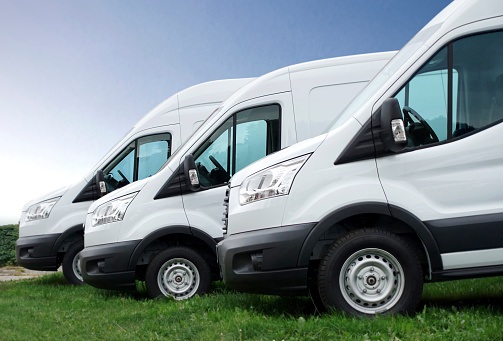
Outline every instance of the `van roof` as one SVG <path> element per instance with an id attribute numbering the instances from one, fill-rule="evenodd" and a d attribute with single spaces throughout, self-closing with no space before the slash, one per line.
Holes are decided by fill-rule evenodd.
<path id="1" fill-rule="evenodd" d="M 397 51 L 391 51 L 389 52 L 381 52 L 365 54 L 337 57 L 301 63 L 281 68 L 263 75 L 257 78 L 237 91 L 222 104 L 222 107 L 224 112 L 236 104 L 249 99 L 256 98 L 274 93 L 286 92 L 291 90 L 289 79 L 283 78 L 286 74 L 303 71 L 344 65 L 383 60 L 389 60 L 395 55 Z"/>
<path id="2" fill-rule="evenodd" d="M 181 108 L 222 102 L 230 96 L 236 91 L 254 79 L 255 78 L 243 78 L 239 79 L 230 79 L 210 81 L 198 84 L 185 89 L 169 97 L 154 108 L 140 119 L 133 127 L 130 132 L 137 132 L 158 125 L 156 117 L 164 116 L 162 120 L 166 121 L 166 115 L 175 110 Z M 175 123 L 179 121 L 177 117 L 173 117 L 173 119 L 168 121 Z"/>
<path id="3" fill-rule="evenodd" d="M 334 66 L 341 65 L 347 65 L 373 61 L 384 60 L 389 60 L 395 55 L 397 51 L 389 51 L 387 52 L 380 52 L 363 54 L 346 56 L 336 57 L 307 62 L 292 65 L 288 67 L 290 72 L 294 72 L 307 70 Z"/>

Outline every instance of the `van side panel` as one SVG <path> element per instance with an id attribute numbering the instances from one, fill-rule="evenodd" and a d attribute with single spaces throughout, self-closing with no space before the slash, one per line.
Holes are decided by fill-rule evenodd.
<path id="1" fill-rule="evenodd" d="M 190 136 L 191 136 L 196 129 L 201 125 L 205 118 L 209 116 L 215 109 L 217 109 L 220 103 L 206 103 L 185 107 L 179 109 L 181 135 L 184 141 Z"/>
<path id="2" fill-rule="evenodd" d="M 347 105 L 365 86 L 379 71 L 389 60 L 379 60 L 377 61 L 369 61 L 343 65 L 339 65 L 317 69 L 303 70 L 291 72 L 292 91 L 298 138 L 299 141 L 321 134 L 326 128 L 328 123 L 334 120 L 337 116 Z"/>

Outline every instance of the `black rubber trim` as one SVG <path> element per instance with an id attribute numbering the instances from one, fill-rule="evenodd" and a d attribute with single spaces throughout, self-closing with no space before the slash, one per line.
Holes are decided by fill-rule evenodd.
<path id="1" fill-rule="evenodd" d="M 129 261 L 133 252 L 139 243 L 138 240 L 124 242 L 100 245 L 91 247 L 87 247 L 81 251 L 80 256 L 82 274 L 84 282 L 98 288 L 107 289 L 112 289 L 131 290 L 135 289 L 135 268 L 129 267 Z M 104 268 L 101 272 L 98 266 L 99 262 L 104 262 Z"/>
<path id="2" fill-rule="evenodd" d="M 343 207 L 331 213 L 318 222 L 311 231 L 304 242 L 298 260 L 298 266 L 308 266 L 311 254 L 320 238 L 330 227 L 344 219 L 356 215 L 373 213 L 391 216 L 387 203 L 382 203 L 368 202 L 366 203 L 359 203 Z"/>
<path id="3" fill-rule="evenodd" d="M 17 264 L 28 269 L 46 271 L 55 271 L 58 267 L 56 254 L 52 254 L 51 251 L 56 241 L 60 236 L 60 234 L 45 234 L 47 235 L 42 235 L 19 238 L 15 243 L 15 251 Z M 31 249 L 31 254 L 27 251 Z"/>
<path id="4" fill-rule="evenodd" d="M 441 253 L 438 244 L 438 242 L 435 237 L 431 232 L 428 226 L 419 219 L 414 215 L 407 211 L 397 206 L 390 205 L 390 209 L 393 217 L 403 222 L 412 228 L 420 238 L 428 253 L 429 260 L 432 271 L 438 271 L 443 269 L 443 264 L 440 253 Z"/>
<path id="5" fill-rule="evenodd" d="M 72 202 L 73 203 L 92 201 L 94 201 L 100 198 L 100 195 L 98 191 L 98 187 L 96 185 L 96 180 L 94 176 L 93 177 L 84 187 L 75 198 Z"/>
<path id="6" fill-rule="evenodd" d="M 413 229 L 422 241 L 428 254 L 430 264 L 433 271 L 443 270 L 443 264 L 440 255 L 439 249 L 435 240 L 428 227 L 412 214 L 398 207 L 386 203 L 370 202 L 350 205 L 339 209 L 326 216 L 316 225 L 306 239 L 299 256 L 298 266 L 307 266 L 316 244 L 325 232 L 331 227 L 337 223 L 351 216 L 362 214 L 380 214 L 394 217 Z"/>
<path id="7" fill-rule="evenodd" d="M 154 197 L 154 200 L 175 196 L 181 195 L 188 191 L 187 187 L 184 192 L 182 187 L 186 187 L 185 183 L 185 175 L 183 171 L 183 167 L 181 163 L 178 167 L 169 178 Z"/>
<path id="8" fill-rule="evenodd" d="M 57 255 L 58 251 L 61 246 L 69 236 L 73 234 L 77 234 L 81 236 L 83 240 L 84 230 L 83 224 L 79 224 L 72 227 L 64 231 L 58 238 L 55 242 L 52 249 L 51 254 L 52 255 Z"/>
<path id="9" fill-rule="evenodd" d="M 57 270 L 59 266 L 58 259 L 58 251 L 61 246 L 69 236 L 75 233 L 79 234 L 83 237 L 83 225 L 76 225 L 59 234 L 50 234 L 25 237 L 20 238 L 16 241 L 15 248 L 16 258 L 17 264 L 28 269 L 46 271 L 53 271 Z M 29 249 L 32 249 L 31 253 L 27 253 Z"/>
<path id="10" fill-rule="evenodd" d="M 218 246 L 218 255 L 223 278 L 227 285 L 241 291 L 257 293 L 289 295 L 301 295 L 307 293 L 307 267 L 297 267 L 297 258 L 304 240 L 313 227 L 314 223 L 303 224 L 286 226 L 242 233 L 226 237 Z M 262 261 L 260 269 L 255 269 L 252 260 L 254 254 L 262 255 Z"/>
<path id="11" fill-rule="evenodd" d="M 503 265 L 496 265 L 498 266 L 493 266 L 470 268 L 449 270 L 441 271 L 437 271 L 432 273 L 432 281 L 446 281 L 464 279 L 497 276 L 503 275 Z"/>
<path id="12" fill-rule="evenodd" d="M 217 241 L 210 236 L 206 233 L 198 229 L 187 227 L 189 226 L 178 225 L 176 226 L 171 226 L 159 229 L 151 233 L 141 240 L 140 240 L 138 244 L 133 251 L 129 262 L 128 269 L 135 269 L 137 263 L 141 256 L 143 252 L 150 244 L 156 240 L 167 236 L 176 234 L 189 235 L 194 237 L 200 240 L 209 247 L 216 256 L 215 246 L 216 248 Z"/>
<path id="13" fill-rule="evenodd" d="M 503 229 L 503 213 L 490 214 L 437 220 L 425 221 L 426 224 L 437 241 L 441 253 L 446 253 L 459 252 L 499 248 L 503 248 L 503 235 L 501 232 Z"/>
<path id="14" fill-rule="evenodd" d="M 210 235 L 203 231 L 195 228 L 191 227 L 191 229 L 193 236 L 202 241 L 211 249 L 213 254 L 216 256 L 216 246 L 217 244 L 220 240 L 220 238 L 216 239 L 211 237 Z"/>
<path id="15" fill-rule="evenodd" d="M 335 161 L 334 164 L 335 165 L 343 164 L 363 160 L 370 159 L 375 157 L 374 136 L 372 132 L 371 120 L 369 119 L 354 137 Z"/>
<path id="16" fill-rule="evenodd" d="M 354 137 L 335 161 L 333 165 L 336 165 L 386 156 L 395 154 L 395 153 L 385 148 L 382 139 L 383 130 L 381 126 L 381 108 L 379 108 L 363 125 L 359 132 Z M 401 152 L 406 152 L 410 149 L 405 149 Z"/>

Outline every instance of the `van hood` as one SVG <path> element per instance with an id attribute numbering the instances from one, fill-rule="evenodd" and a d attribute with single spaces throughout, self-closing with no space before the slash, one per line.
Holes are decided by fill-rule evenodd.
<path id="1" fill-rule="evenodd" d="M 240 186 L 244 180 L 251 175 L 270 167 L 288 160 L 307 154 L 313 153 L 321 144 L 325 139 L 328 133 L 325 133 L 295 144 L 272 154 L 255 162 L 236 173 L 231 179 L 230 182 L 231 187 Z"/>
<path id="2" fill-rule="evenodd" d="M 24 212 L 28 210 L 28 208 L 35 204 L 54 198 L 63 196 L 69 188 L 69 186 L 67 186 L 48 193 L 30 201 L 26 203 L 23 207 L 22 211 Z"/>
<path id="3" fill-rule="evenodd" d="M 120 197 L 136 192 L 140 191 L 146 184 L 150 178 L 144 178 L 146 179 L 139 180 L 129 184 L 112 192 L 107 194 L 101 198 L 93 202 L 89 208 L 87 213 L 92 213 L 99 206 L 105 203 L 113 200 Z"/>

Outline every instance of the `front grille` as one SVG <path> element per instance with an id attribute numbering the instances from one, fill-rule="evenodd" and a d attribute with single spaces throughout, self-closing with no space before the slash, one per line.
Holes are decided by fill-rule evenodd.
<path id="1" fill-rule="evenodd" d="M 225 207 L 222 220 L 224 222 L 223 225 L 223 235 L 225 235 L 227 234 L 228 226 L 228 212 L 229 202 L 230 186 L 230 182 L 227 189 L 225 193 L 224 202 L 223 206 Z"/>

